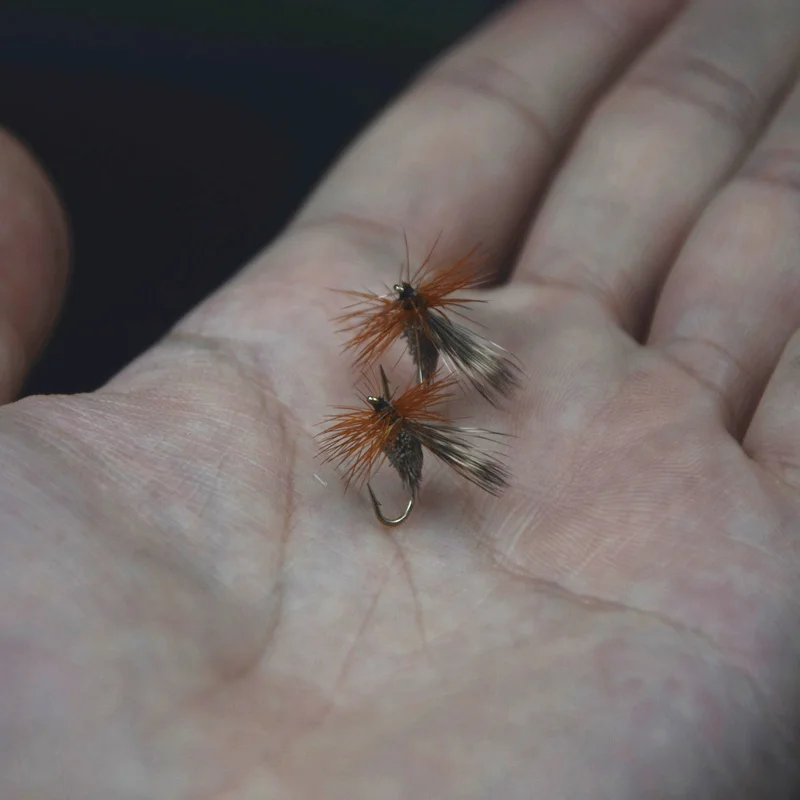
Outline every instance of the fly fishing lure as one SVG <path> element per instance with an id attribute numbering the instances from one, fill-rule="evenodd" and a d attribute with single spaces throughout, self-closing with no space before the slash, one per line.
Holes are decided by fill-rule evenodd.
<path id="1" fill-rule="evenodd" d="M 486 277 L 477 247 L 444 269 L 437 271 L 431 263 L 434 246 L 418 269 L 411 275 L 407 238 L 405 274 L 384 296 L 369 292 L 335 290 L 357 299 L 351 310 L 335 318 L 341 326 L 340 331 L 350 335 L 344 349 L 357 352 L 356 365 L 363 369 L 372 365 L 400 338 L 404 339 L 416 367 L 420 383 L 432 380 L 442 359 L 461 375 L 487 400 L 494 405 L 502 398 L 510 395 L 519 385 L 519 369 L 504 349 L 464 325 L 454 322 L 448 313 L 467 318 L 460 309 L 479 300 L 453 297 L 456 292 L 485 286 Z"/>
<path id="2" fill-rule="evenodd" d="M 503 463 L 478 449 L 475 440 L 496 441 L 501 434 L 476 428 L 451 425 L 436 407 L 452 396 L 452 389 L 456 382 L 454 378 L 435 379 L 412 385 L 396 398 L 390 391 L 386 375 L 381 365 L 380 369 L 381 391 L 365 396 L 366 407 L 337 407 L 340 413 L 328 416 L 325 420 L 330 425 L 318 435 L 321 441 L 320 453 L 324 458 L 323 463 L 334 461 L 338 466 L 346 468 L 345 485 L 366 483 L 376 516 L 381 523 L 390 526 L 399 525 L 407 519 L 415 505 L 422 476 L 424 448 L 469 481 L 494 495 L 499 495 L 508 484 L 509 474 Z M 397 472 L 404 488 L 410 495 L 405 511 L 395 519 L 385 517 L 368 480 L 385 457 Z"/>

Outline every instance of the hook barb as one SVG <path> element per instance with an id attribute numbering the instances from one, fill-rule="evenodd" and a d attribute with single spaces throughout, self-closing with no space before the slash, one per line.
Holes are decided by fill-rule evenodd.
<path id="1" fill-rule="evenodd" d="M 414 507 L 416 500 L 416 493 L 412 491 L 406 508 L 398 518 L 391 519 L 384 516 L 380 509 L 381 505 L 373 491 L 371 485 L 367 482 L 367 487 L 374 510 L 376 516 L 380 523 L 386 526 L 391 527 L 397 526 L 403 523 L 410 515 Z"/>

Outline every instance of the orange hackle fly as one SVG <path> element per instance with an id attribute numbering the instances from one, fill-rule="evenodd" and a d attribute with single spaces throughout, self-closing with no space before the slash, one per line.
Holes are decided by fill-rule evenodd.
<path id="1" fill-rule="evenodd" d="M 337 407 L 339 413 L 326 417 L 327 427 L 319 434 L 323 463 L 333 462 L 344 469 L 345 486 L 366 483 L 376 515 L 384 525 L 397 525 L 407 519 L 415 504 L 422 476 L 423 448 L 427 450 L 466 479 L 492 494 L 498 495 L 508 484 L 507 468 L 497 459 L 477 449 L 476 438 L 494 442 L 500 434 L 480 429 L 452 425 L 438 408 L 452 396 L 456 380 L 452 377 L 413 384 L 397 397 L 390 391 L 384 369 L 380 367 L 381 390 L 366 395 L 364 407 Z M 369 483 L 370 478 L 386 458 L 397 472 L 403 486 L 410 496 L 406 510 L 396 519 L 385 518 Z"/>
<path id="2" fill-rule="evenodd" d="M 344 349 L 357 352 L 356 365 L 363 369 L 375 363 L 396 341 L 403 338 L 415 364 L 420 382 L 430 381 L 436 373 L 441 358 L 468 381 L 482 396 L 494 404 L 502 397 L 508 396 L 519 384 L 519 370 L 505 350 L 464 325 L 452 321 L 451 314 L 465 317 L 462 308 L 481 300 L 453 297 L 457 292 L 484 287 L 487 283 L 487 273 L 477 247 L 443 269 L 437 269 L 431 262 L 434 246 L 412 276 L 406 238 L 406 257 L 405 274 L 384 296 L 371 292 L 335 290 L 357 299 L 351 310 L 337 317 L 341 331 L 350 335 Z"/>

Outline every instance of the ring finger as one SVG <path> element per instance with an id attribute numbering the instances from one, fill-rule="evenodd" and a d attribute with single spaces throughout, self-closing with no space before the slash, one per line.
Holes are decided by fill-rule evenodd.
<path id="1" fill-rule="evenodd" d="M 800 325 L 800 87 L 798 83 L 766 135 L 732 181 L 707 209 L 685 246 L 664 287 L 653 322 L 649 343 L 711 391 L 728 425 L 739 434 L 746 423 L 771 372 L 792 332 Z"/>

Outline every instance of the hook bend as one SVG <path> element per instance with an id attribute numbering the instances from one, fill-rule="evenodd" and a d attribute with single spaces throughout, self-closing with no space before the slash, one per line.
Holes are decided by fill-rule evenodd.
<path id="1" fill-rule="evenodd" d="M 406 509 L 397 518 L 391 519 L 384 516 L 380 509 L 381 505 L 373 491 L 371 485 L 367 482 L 367 487 L 374 510 L 375 515 L 381 524 L 391 527 L 400 525 L 409 517 L 414 507 L 416 500 L 416 493 L 412 490 Z"/>

